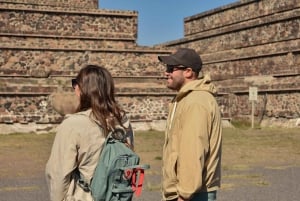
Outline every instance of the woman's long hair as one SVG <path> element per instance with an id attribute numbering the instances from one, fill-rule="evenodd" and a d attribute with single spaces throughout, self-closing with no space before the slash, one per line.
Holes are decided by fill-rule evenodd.
<path id="1" fill-rule="evenodd" d="M 100 122 L 101 127 L 103 127 L 105 135 L 106 136 L 111 128 L 115 128 L 115 124 L 117 123 L 122 126 L 122 118 L 125 112 L 119 107 L 115 99 L 114 93 L 115 89 L 113 79 L 109 71 L 105 68 L 100 66 L 92 65 L 88 65 L 80 70 L 76 78 L 77 83 L 80 90 L 80 102 L 76 112 L 78 112 L 87 110 L 91 108 L 93 116 Z"/>

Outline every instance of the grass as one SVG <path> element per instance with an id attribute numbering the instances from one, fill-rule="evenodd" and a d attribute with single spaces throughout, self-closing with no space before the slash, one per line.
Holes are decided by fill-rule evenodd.
<path id="1" fill-rule="evenodd" d="M 45 163 L 49 155 L 52 144 L 54 138 L 54 134 L 39 135 L 31 133 L 32 134 L 20 134 L 0 135 L 0 178 L 8 177 L 8 178 L 17 176 L 20 177 L 35 177 L 38 175 L 43 174 Z"/>
<path id="2" fill-rule="evenodd" d="M 225 128 L 223 134 L 223 148 L 222 165 L 223 189 L 231 189 L 239 183 L 245 185 L 267 186 L 270 184 L 259 174 L 255 173 L 251 173 L 251 169 L 258 167 L 262 167 L 270 169 L 281 169 L 293 166 L 300 166 L 300 128 L 289 129 L 285 128 L 241 129 Z M 17 177 L 24 178 L 28 177 L 37 178 L 43 176 L 46 162 L 48 159 L 55 134 L 51 133 L 47 134 L 38 134 L 31 133 L 27 134 L 20 134 L 0 135 L 0 178 L 13 178 Z M 150 164 L 151 169 L 147 170 L 148 180 L 145 181 L 148 190 L 159 190 L 160 186 L 159 179 L 161 174 L 162 152 L 162 148 L 164 141 L 164 132 L 149 131 L 147 132 L 136 132 L 135 143 L 135 151 L 141 156 L 141 163 L 145 163 Z"/>
<path id="3" fill-rule="evenodd" d="M 245 130 L 241 129 L 225 129 L 223 136 L 223 164 L 227 166 L 244 165 L 255 166 L 278 165 L 283 164 L 287 165 L 289 164 L 300 165 L 300 129 L 297 128 L 293 129 L 265 128 L 267 129 L 249 129 Z"/>

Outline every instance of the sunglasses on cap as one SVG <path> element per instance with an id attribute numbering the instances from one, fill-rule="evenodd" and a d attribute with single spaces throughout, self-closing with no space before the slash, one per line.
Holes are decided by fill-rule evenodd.
<path id="1" fill-rule="evenodd" d="M 77 79 L 73 79 L 71 80 L 72 88 L 75 89 L 76 85 L 78 85 Z"/>
<path id="2" fill-rule="evenodd" d="M 180 70 L 184 70 L 188 68 L 189 67 L 187 67 L 180 65 L 167 65 L 166 67 L 166 71 L 165 72 L 169 73 L 173 73 L 175 71 Z"/>

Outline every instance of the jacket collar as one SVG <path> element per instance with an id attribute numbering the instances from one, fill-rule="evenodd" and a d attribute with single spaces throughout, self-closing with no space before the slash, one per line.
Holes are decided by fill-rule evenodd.
<path id="1" fill-rule="evenodd" d="M 205 75 L 205 76 L 200 78 L 196 80 L 191 81 L 187 83 L 181 88 L 176 96 L 175 101 L 179 101 L 180 100 L 190 92 L 193 91 L 206 91 L 212 94 L 216 94 L 217 93 L 217 89 L 214 84 L 211 83 L 211 79 L 209 75 Z"/>

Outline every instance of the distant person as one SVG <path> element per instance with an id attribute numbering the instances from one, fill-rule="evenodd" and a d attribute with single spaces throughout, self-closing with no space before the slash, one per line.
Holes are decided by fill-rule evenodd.
<path id="1" fill-rule="evenodd" d="M 124 127 L 127 131 L 128 136 L 127 141 L 128 146 L 133 147 L 133 133 L 131 129 L 130 123 L 124 112 L 117 103 L 114 96 L 114 84 L 113 79 L 109 71 L 102 67 L 94 65 L 88 65 L 79 71 L 76 79 L 72 79 L 72 85 L 79 100 L 79 105 L 75 114 L 68 115 L 58 127 L 52 148 L 50 157 L 46 166 L 46 178 L 50 194 L 51 201 L 93 201 L 91 193 L 83 190 L 78 184 L 78 173 L 82 174 L 89 182 L 93 175 L 104 141 L 110 130 L 118 126 Z"/>
<path id="2" fill-rule="evenodd" d="M 216 88 L 211 82 L 209 76 L 198 76 L 202 67 L 202 62 L 200 57 L 193 49 L 185 48 L 180 48 L 175 53 L 168 56 L 158 56 L 159 61 L 163 62 L 166 66 L 165 76 L 167 80 L 166 83 L 167 87 L 178 92 L 176 96 L 173 100 L 169 108 L 170 109 L 167 121 L 167 125 L 165 133 L 165 142 L 163 148 L 163 171 L 162 192 L 163 200 L 182 201 L 216 201 L 216 193 L 220 186 L 221 174 L 221 148 L 222 138 L 221 140 L 222 131 L 220 110 L 214 96 L 216 92 Z"/>

